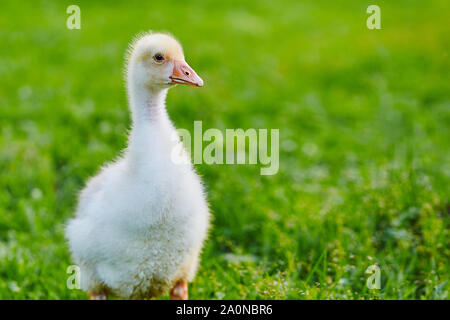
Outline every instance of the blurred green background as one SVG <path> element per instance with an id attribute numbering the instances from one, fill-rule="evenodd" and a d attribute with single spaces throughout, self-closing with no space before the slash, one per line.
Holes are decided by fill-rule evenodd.
<path id="1" fill-rule="evenodd" d="M 71 263 L 63 233 L 64 223 L 73 215 L 77 193 L 105 161 L 110 161 L 124 148 L 130 123 L 123 79 L 124 54 L 130 41 L 139 31 L 165 30 L 174 34 L 183 44 L 187 61 L 205 81 L 204 89 L 178 87 L 170 91 L 167 103 L 169 113 L 177 127 L 192 129 L 194 120 L 203 120 L 203 128 L 280 128 L 280 170 L 276 176 L 261 176 L 257 165 L 198 165 L 206 183 L 214 219 L 213 228 L 202 257 L 201 269 L 190 287 L 192 299 L 448 299 L 449 283 L 450 152 L 449 1 L 210 1 L 40 1 L 0 1 L 0 299 L 86 299 L 85 292 L 66 289 L 67 268 Z M 81 7 L 82 30 L 66 29 L 66 7 L 75 3 Z M 366 9 L 371 3 L 381 6 L 381 30 L 366 29 Z M 365 270 L 375 263 L 381 268 L 381 290 L 367 290 Z"/>

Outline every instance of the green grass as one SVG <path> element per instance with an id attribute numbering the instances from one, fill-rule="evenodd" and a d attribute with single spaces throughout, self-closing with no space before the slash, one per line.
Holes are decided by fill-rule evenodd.
<path id="1" fill-rule="evenodd" d="M 374 1 L 381 6 L 382 30 L 367 30 L 365 9 L 374 2 L 354 1 L 177 1 L 115 1 L 107 6 L 98 1 L 0 1 L 0 247 L 0 299 L 86 299 L 85 292 L 66 289 L 67 268 L 71 263 L 63 233 L 64 223 L 73 215 L 77 192 L 105 161 L 112 160 L 125 145 L 129 118 L 122 76 L 125 49 L 135 34 L 149 29 L 170 31 L 182 41 L 188 61 L 207 83 L 202 89 L 176 87 L 168 95 L 168 110 L 177 127 L 192 129 L 194 120 L 203 120 L 203 128 L 280 128 L 280 172 L 273 176 L 261 176 L 257 165 L 197 165 L 206 183 L 214 219 L 197 278 L 190 288 L 193 299 L 449 299 L 450 92 L 448 1 Z M 66 6 L 78 2 L 82 13 L 82 30 L 66 29 Z M 368 290 L 366 268 L 375 263 L 381 268 L 381 290 Z"/>

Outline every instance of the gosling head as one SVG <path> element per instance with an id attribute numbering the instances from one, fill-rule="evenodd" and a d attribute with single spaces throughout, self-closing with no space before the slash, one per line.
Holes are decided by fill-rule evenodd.
<path id="1" fill-rule="evenodd" d="M 129 80 L 140 83 L 148 88 L 155 89 L 160 89 L 172 87 L 176 84 L 182 84 L 199 87 L 203 86 L 203 81 L 196 73 L 186 62 L 184 57 L 183 50 L 179 42 L 170 35 L 161 33 L 148 33 L 138 38 L 130 47 L 127 72 Z"/>

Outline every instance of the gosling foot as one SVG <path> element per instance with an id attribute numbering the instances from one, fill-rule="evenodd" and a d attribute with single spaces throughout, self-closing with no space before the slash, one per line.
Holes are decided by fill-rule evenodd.
<path id="1" fill-rule="evenodd" d="M 107 300 L 107 295 L 106 293 L 102 291 L 103 292 L 95 293 L 89 293 L 89 299 L 92 300 Z"/>
<path id="2" fill-rule="evenodd" d="M 187 281 L 179 280 L 172 289 L 170 293 L 170 299 L 173 300 L 188 300 L 188 285 Z"/>

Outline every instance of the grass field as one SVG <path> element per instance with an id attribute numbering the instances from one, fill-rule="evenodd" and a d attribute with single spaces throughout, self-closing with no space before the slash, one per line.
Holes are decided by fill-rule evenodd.
<path id="1" fill-rule="evenodd" d="M 203 120 L 203 128 L 271 128 L 280 130 L 280 171 L 274 176 L 261 176 L 258 165 L 196 165 L 205 180 L 214 218 L 212 231 L 202 256 L 202 264 L 195 282 L 189 286 L 192 299 L 449 299 L 450 228 L 450 118 L 449 1 L 227 1 L 112 1 L 108 6 L 99 1 L 0 1 L 0 259 L 0 299 L 86 299 L 85 292 L 66 289 L 67 268 L 71 263 L 63 233 L 65 221 L 73 215 L 77 193 L 105 161 L 111 161 L 125 145 L 130 122 L 122 73 L 125 52 L 129 41 L 139 32 L 151 29 L 170 31 L 182 41 L 187 60 L 205 81 L 204 89 L 177 87 L 168 93 L 168 111 L 177 127 L 192 129 L 194 120 Z M 374 2 L 381 6 L 382 30 L 366 29 L 366 7 Z M 66 29 L 66 7 L 75 3 L 81 7 L 82 30 Z M 375 264 L 381 268 L 381 290 L 367 289 L 365 269 Z"/>

